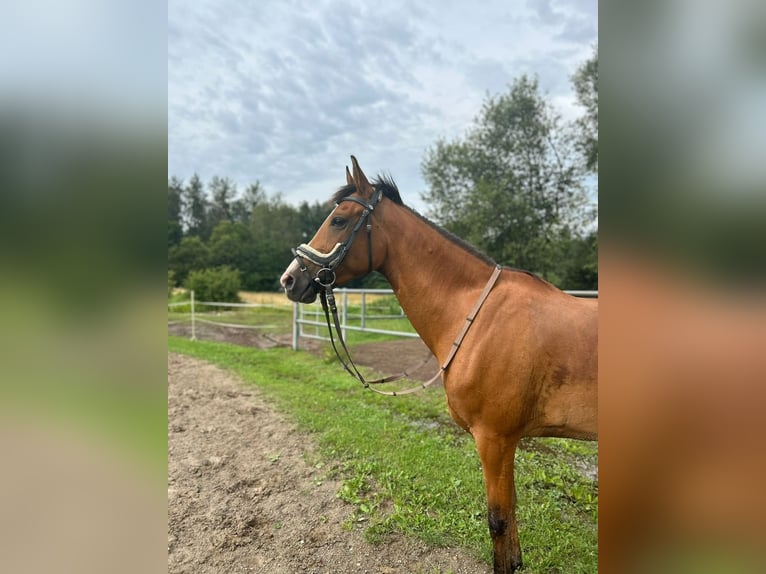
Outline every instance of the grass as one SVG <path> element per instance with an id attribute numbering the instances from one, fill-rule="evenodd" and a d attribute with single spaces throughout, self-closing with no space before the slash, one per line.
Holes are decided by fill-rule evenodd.
<path id="1" fill-rule="evenodd" d="M 370 543 L 382 543 L 391 532 L 413 536 L 432 544 L 464 548 L 491 563 L 491 546 L 486 524 L 486 501 L 480 464 L 472 439 L 450 422 L 441 388 L 406 397 L 388 398 L 366 392 L 336 365 L 305 353 L 282 349 L 260 350 L 225 344 L 168 337 L 169 350 L 195 356 L 228 369 L 248 383 L 257 385 L 271 402 L 312 435 L 319 447 L 321 460 L 313 462 L 343 481 L 337 496 L 354 506 L 347 528 L 363 528 Z M 554 439 L 525 440 L 516 457 L 516 475 L 520 536 L 528 573 L 595 572 L 597 568 L 597 484 L 578 472 L 576 464 L 593 463 L 597 456 L 596 444 Z"/>

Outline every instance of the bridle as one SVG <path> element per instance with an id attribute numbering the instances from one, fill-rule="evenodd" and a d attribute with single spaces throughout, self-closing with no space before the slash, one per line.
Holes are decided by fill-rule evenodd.
<path id="1" fill-rule="evenodd" d="M 393 382 L 411 376 L 407 371 L 370 381 L 365 378 L 354 363 L 343 337 L 335 298 L 333 290 L 336 282 L 335 271 L 344 260 L 360 230 L 366 226 L 368 242 L 368 274 L 373 271 L 372 239 L 372 225 L 369 218 L 383 197 L 383 191 L 378 189 L 369 203 L 358 197 L 348 196 L 340 199 L 336 206 L 345 201 L 355 202 L 364 208 L 349 237 L 342 243 L 337 243 L 329 253 L 323 253 L 304 243 L 292 250 L 301 272 L 308 273 L 305 259 L 320 267 L 313 278 L 312 285 L 319 293 L 333 349 L 344 369 L 353 377 L 362 383 L 364 387 L 382 395 L 395 396 L 413 393 L 426 388 L 438 380 L 448 367 L 461 345 L 463 340 L 480 309 L 496 282 L 502 269 L 500 265 L 496 266 L 482 293 L 467 318 L 460 332 L 454 342 L 447 358 L 433 377 L 424 383 L 405 390 L 388 392 L 375 389 L 371 385 Z M 333 325 L 346 357 L 346 362 L 338 349 L 333 332 Z"/>
<path id="2" fill-rule="evenodd" d="M 315 288 L 320 289 L 320 293 L 332 288 L 335 284 L 336 278 L 335 271 L 346 257 L 357 235 L 364 225 L 366 227 L 368 242 L 368 274 L 373 271 L 372 239 L 372 225 L 370 221 L 370 217 L 383 196 L 382 190 L 376 190 L 370 203 L 360 198 L 353 196 L 349 196 L 342 198 L 337 202 L 336 207 L 343 202 L 354 202 L 364 207 L 363 211 L 353 228 L 348 238 L 343 243 L 337 243 L 329 253 L 322 253 L 305 243 L 292 250 L 301 271 L 305 273 L 308 271 L 304 258 L 320 267 L 313 279 Z"/>

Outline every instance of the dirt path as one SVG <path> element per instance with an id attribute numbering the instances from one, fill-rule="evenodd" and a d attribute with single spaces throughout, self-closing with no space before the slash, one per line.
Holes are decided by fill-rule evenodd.
<path id="1" fill-rule="evenodd" d="M 172 354 L 168 355 L 168 573 L 247 573 L 412 574 L 425 573 L 487 574 L 490 567 L 452 549 L 433 549 L 418 541 L 397 536 L 376 547 L 368 544 L 359 530 L 346 531 L 343 527 L 353 508 L 335 497 L 340 483 L 327 480 L 322 470 L 313 466 L 316 450 L 309 439 L 262 400 L 257 389 L 238 380 L 222 369 L 189 357 Z"/>
<path id="2" fill-rule="evenodd" d="M 416 338 L 408 338 L 388 341 L 359 344 L 353 346 L 352 356 L 355 363 L 361 366 L 370 367 L 381 375 L 388 375 L 408 371 L 414 380 L 423 381 L 429 380 L 438 370 L 439 366 L 436 360 L 422 341 Z M 201 323 L 196 326 L 196 337 L 201 340 L 225 342 L 243 346 L 265 349 L 277 347 L 291 347 L 293 337 L 289 334 L 269 334 L 261 332 L 257 329 L 246 329 Z M 321 357 L 333 355 L 330 343 L 308 338 L 300 338 L 300 348 Z M 168 325 L 168 334 L 190 338 L 192 328 L 186 323 Z"/>

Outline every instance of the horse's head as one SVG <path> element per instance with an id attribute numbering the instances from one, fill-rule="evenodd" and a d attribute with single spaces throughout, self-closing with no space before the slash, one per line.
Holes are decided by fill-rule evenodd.
<path id="1" fill-rule="evenodd" d="M 334 196 L 336 205 L 308 244 L 302 244 L 293 250 L 295 258 L 283 274 L 280 281 L 289 299 L 309 304 L 315 300 L 320 288 L 342 284 L 369 273 L 381 265 L 385 255 L 385 246 L 379 226 L 374 221 L 374 212 L 384 196 L 384 185 L 377 183 L 371 184 L 361 170 L 355 157 L 351 155 L 353 174 L 346 168 L 346 184 Z"/>

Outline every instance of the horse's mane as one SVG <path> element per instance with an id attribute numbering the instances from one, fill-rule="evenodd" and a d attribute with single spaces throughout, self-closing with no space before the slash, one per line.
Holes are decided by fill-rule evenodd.
<path id="1" fill-rule="evenodd" d="M 477 258 L 490 265 L 495 266 L 496 262 L 487 255 L 460 237 L 427 219 L 416 211 L 403 203 L 398 187 L 391 176 L 386 174 L 381 174 L 374 178 L 371 184 L 374 189 L 382 191 L 385 197 L 408 210 L 425 223 L 450 241 Z M 351 195 L 357 191 L 355 184 L 350 184 L 340 188 L 333 194 L 331 201 L 336 204 L 342 199 Z M 525 274 L 544 283 L 549 283 L 534 273 L 527 270 L 504 266 L 505 269 Z"/>

